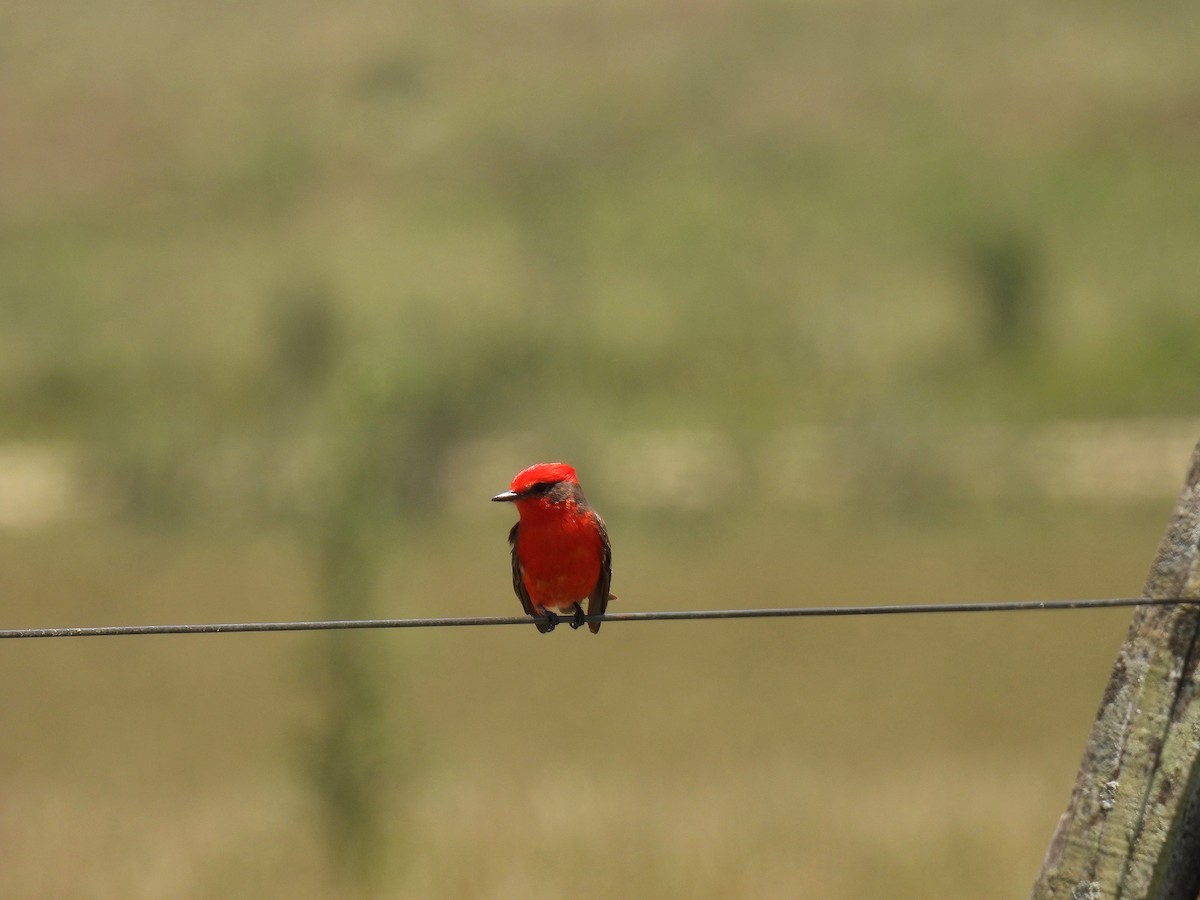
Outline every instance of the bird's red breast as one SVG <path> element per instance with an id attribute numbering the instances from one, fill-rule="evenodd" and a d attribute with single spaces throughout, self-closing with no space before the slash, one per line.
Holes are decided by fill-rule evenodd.
<path id="1" fill-rule="evenodd" d="M 555 610 L 565 610 L 589 595 L 599 579 L 603 552 L 602 543 L 595 513 L 568 499 L 556 505 L 533 501 L 518 502 L 520 524 L 516 551 L 525 585 L 535 606 Z"/>

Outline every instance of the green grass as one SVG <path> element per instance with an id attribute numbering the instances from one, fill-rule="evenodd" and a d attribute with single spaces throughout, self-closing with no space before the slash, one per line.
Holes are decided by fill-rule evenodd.
<path id="1" fill-rule="evenodd" d="M 632 896 L 1010 897 L 1028 890 L 1066 796 L 1128 613 L 1099 613 L 610 625 L 599 636 L 518 628 L 337 635 L 350 644 L 374 641 L 387 661 L 386 726 L 391 751 L 383 897 Z M 0 743 L 1 841 L 10 850 L 0 881 L 5 896 L 177 897 L 339 896 L 324 867 L 317 813 L 301 775 L 301 738 L 319 709 L 314 636 L 279 634 L 9 642 L 0 650 L 0 699 L 8 713 Z M 1165 509 L 1114 514 L 1049 509 L 915 526 L 734 519 L 697 533 L 612 515 L 621 609 L 1117 595 L 1136 592 L 1161 530 Z M 63 533 L 0 543 L 0 562 L 12 625 L 300 618 L 314 614 L 312 573 L 281 538 L 175 539 L 119 531 Z M 501 521 L 441 527 L 394 557 L 380 587 L 377 609 L 382 616 L 511 613 Z"/>
<path id="2" fill-rule="evenodd" d="M 897 385 L 911 385 L 957 411 L 1009 414 L 1017 399 L 1035 416 L 1135 412 L 1141 403 L 1194 413 L 1194 365 L 1161 335 L 1197 328 L 1195 105 L 1197 13 L 1187 5 L 1148 11 L 1090 4 L 842 5 L 714 4 L 686 11 L 662 4 L 411 8 L 368 1 L 332 9 L 267 2 L 252 10 L 192 10 L 70 3 L 6 10 L 0 23 L 9 110 L 0 158 L 1 399 L 10 431 L 79 430 L 80 416 L 132 415 L 165 379 L 215 387 L 210 403 L 246 403 L 219 393 L 223 383 L 257 378 L 272 337 L 263 327 L 276 296 L 308 281 L 326 284 L 359 366 L 437 374 L 448 361 L 505 351 L 501 374 L 516 390 L 497 391 L 489 366 L 470 385 L 505 413 L 519 413 L 521 396 L 545 403 L 566 387 L 602 421 L 655 420 L 669 404 L 683 418 L 754 429 L 766 421 L 840 418 L 871 409 Z M 997 399 L 990 390 L 988 310 L 972 260 L 997 231 L 1032 247 L 1037 266 L 1025 303 L 1037 306 L 1038 390 L 1002 368 Z M 981 377 L 980 391 L 966 402 L 942 386 Z"/>

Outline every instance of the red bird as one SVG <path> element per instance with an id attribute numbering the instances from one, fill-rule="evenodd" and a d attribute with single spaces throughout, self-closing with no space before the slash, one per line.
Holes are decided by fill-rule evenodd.
<path id="1" fill-rule="evenodd" d="M 609 591 L 611 579 L 611 548 L 605 524 L 587 502 L 572 467 L 563 462 L 540 463 L 520 471 L 511 482 L 510 489 L 491 498 L 497 502 L 515 502 L 520 519 L 510 532 L 514 589 L 527 615 L 546 619 L 534 622 L 540 633 L 552 631 L 559 621 L 555 612 L 572 611 L 571 627 L 576 629 L 585 623 L 581 599 L 588 598 L 587 616 L 603 615 L 610 599 L 616 599 Z M 587 622 L 592 633 L 599 633 L 600 621 Z"/>

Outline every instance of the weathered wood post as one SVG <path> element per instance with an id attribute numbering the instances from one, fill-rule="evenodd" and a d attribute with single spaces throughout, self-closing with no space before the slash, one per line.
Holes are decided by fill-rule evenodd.
<path id="1" fill-rule="evenodd" d="M 1119 652 L 1086 747 L 1074 791 L 1054 835 L 1032 896 L 1036 900 L 1196 900 L 1200 889 L 1200 694 L 1196 668 L 1200 658 L 1200 606 L 1182 605 L 1137 607 L 1126 639 Z M 1145 583 L 1143 595 L 1148 598 L 1200 598 L 1200 449 L 1197 445 L 1180 497 Z"/>

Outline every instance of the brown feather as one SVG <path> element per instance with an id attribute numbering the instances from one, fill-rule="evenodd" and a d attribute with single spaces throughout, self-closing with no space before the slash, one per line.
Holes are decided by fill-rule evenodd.
<path id="1" fill-rule="evenodd" d="M 596 585 L 588 598 L 587 616 L 604 615 L 609 601 L 616 598 L 610 592 L 612 555 L 610 542 L 606 527 L 601 517 L 593 509 L 592 513 L 599 531 L 602 545 L 602 554 L 600 574 Z M 589 630 L 594 634 L 598 632 L 602 623 L 597 621 L 588 623 Z"/>

